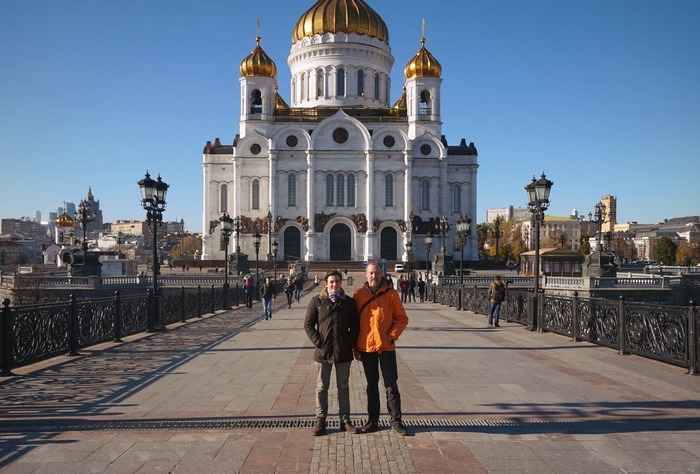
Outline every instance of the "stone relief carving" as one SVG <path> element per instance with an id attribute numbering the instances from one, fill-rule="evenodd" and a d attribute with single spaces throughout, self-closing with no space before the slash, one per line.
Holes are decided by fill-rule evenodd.
<path id="1" fill-rule="evenodd" d="M 372 226 L 372 230 L 373 232 L 377 232 L 381 224 L 381 221 L 377 218 L 376 217 L 373 221 Z"/>
<path id="2" fill-rule="evenodd" d="M 221 221 L 217 220 L 211 220 L 209 224 L 209 234 L 212 234 Z"/>
<path id="3" fill-rule="evenodd" d="M 279 232 L 279 231 L 284 225 L 287 221 L 288 219 L 283 218 L 279 216 L 278 216 L 275 222 L 274 229 L 275 233 Z"/>
<path id="4" fill-rule="evenodd" d="M 307 217 L 305 216 L 298 216 L 296 220 L 301 226 L 304 232 L 308 232 L 309 228 L 309 221 Z"/>
<path id="5" fill-rule="evenodd" d="M 349 216 L 349 218 L 356 226 L 359 233 L 367 233 L 367 219 L 365 213 L 354 215 Z"/>
<path id="6" fill-rule="evenodd" d="M 329 220 L 336 215 L 335 213 L 331 214 L 326 214 L 323 212 L 319 213 L 316 213 L 314 217 L 314 230 L 317 232 L 323 232 L 324 229 Z"/>

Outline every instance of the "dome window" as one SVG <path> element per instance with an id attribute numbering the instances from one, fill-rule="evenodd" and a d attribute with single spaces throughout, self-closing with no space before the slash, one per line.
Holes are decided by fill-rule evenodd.
<path id="1" fill-rule="evenodd" d="M 337 71 L 336 82 L 336 96 L 341 97 L 345 96 L 345 69 L 340 67 Z"/>

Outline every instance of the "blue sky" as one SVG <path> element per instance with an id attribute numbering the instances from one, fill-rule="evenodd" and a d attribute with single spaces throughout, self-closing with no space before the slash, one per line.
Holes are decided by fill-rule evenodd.
<path id="1" fill-rule="evenodd" d="M 618 197 L 618 221 L 654 222 L 675 216 L 700 215 L 700 33 L 700 2 L 696 0 L 479 0 L 429 2 L 413 0 L 367 0 L 387 23 L 395 62 L 392 73 L 392 104 L 399 96 L 403 83 L 403 67 L 420 47 L 421 21 L 426 18 L 426 47 L 443 65 L 442 108 L 443 132 L 450 144 L 474 141 L 479 151 L 477 223 L 485 220 L 486 208 L 526 205 L 524 186 L 544 170 L 553 183 L 550 214 L 567 215 L 575 208 L 586 215 L 604 194 Z M 32 216 L 39 209 L 45 217 L 65 201 L 80 202 L 90 186 L 108 221 L 144 218 L 137 183 L 147 170 L 171 184 L 165 220 L 185 219 L 188 231 L 202 232 L 202 149 L 208 139 L 231 143 L 239 128 L 239 63 L 254 48 L 258 16 L 261 22 L 262 46 L 278 66 L 280 94 L 290 103 L 288 56 L 293 25 L 313 0 L 269 0 L 265 2 L 198 0 L 0 0 L 0 159 L 2 163 L 0 217 Z"/>

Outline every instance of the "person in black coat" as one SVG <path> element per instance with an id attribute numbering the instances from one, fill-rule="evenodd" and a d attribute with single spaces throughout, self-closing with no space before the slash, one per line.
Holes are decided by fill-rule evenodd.
<path id="1" fill-rule="evenodd" d="M 326 433 L 326 420 L 328 409 L 328 393 L 331 371 L 335 367 L 340 423 L 340 430 L 352 433 L 358 432 L 350 418 L 350 407 L 349 384 L 350 366 L 353 359 L 353 348 L 359 333 L 359 319 L 356 306 L 352 298 L 342 290 L 342 277 L 339 271 L 333 270 L 324 277 L 325 284 L 319 295 L 313 297 L 308 307 L 304 323 L 305 332 L 315 347 L 313 356 L 317 369 L 316 406 L 316 423 L 312 433 L 315 437 Z"/>

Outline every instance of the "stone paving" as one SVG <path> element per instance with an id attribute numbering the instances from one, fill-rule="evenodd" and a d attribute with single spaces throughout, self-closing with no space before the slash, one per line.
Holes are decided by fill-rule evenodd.
<path id="1" fill-rule="evenodd" d="M 331 388 L 330 432 L 324 437 L 310 436 L 314 413 L 315 368 L 311 359 L 312 349 L 303 330 L 303 318 L 311 293 L 307 291 L 301 303 L 287 309 L 281 298 L 276 299 L 273 319 L 264 322 L 259 302 L 251 310 L 241 307 L 168 327 L 167 331 L 130 337 L 120 344 L 111 343 L 83 350 L 78 357 L 65 356 L 16 370 L 17 376 L 0 379 L 0 471 L 9 473 L 152 472 L 214 473 L 343 472 L 391 473 L 510 472 L 563 473 L 700 472 L 700 377 L 686 375 L 684 369 L 547 333 L 531 333 L 519 325 L 503 323 L 501 328 L 487 329 L 485 316 L 427 303 L 406 304 L 411 323 L 397 344 L 403 409 L 410 436 L 398 436 L 383 418 L 380 431 L 352 436 L 338 429 L 336 394 Z M 362 365 L 353 363 L 351 371 L 351 404 L 354 422 L 360 426 L 367 418 Z"/>

